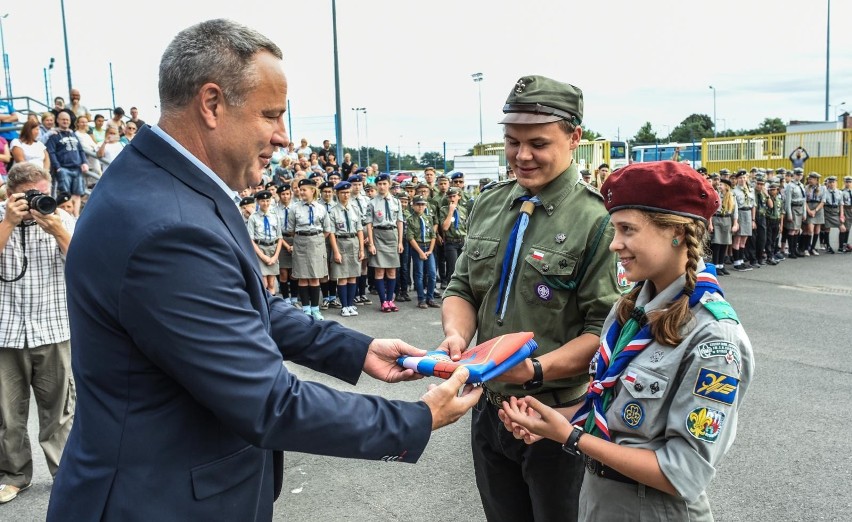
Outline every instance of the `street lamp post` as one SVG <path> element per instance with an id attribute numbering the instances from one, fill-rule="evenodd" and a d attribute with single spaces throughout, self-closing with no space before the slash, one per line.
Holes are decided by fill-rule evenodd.
<path id="1" fill-rule="evenodd" d="M 70 93 L 72 86 L 72 82 L 70 60 L 69 48 L 68 44 L 67 31 L 65 11 L 64 0 L 61 0 L 62 24 L 63 29 L 64 45 L 66 63 L 66 67 L 68 87 L 68 93 Z"/>
<path id="2" fill-rule="evenodd" d="M 370 151 L 369 144 L 368 125 L 368 121 L 367 112 L 366 108 L 361 108 L 365 118 L 365 143 L 366 163 L 370 165 Z"/>
<path id="3" fill-rule="evenodd" d="M 358 163 L 360 167 L 362 165 L 361 160 L 360 132 L 359 118 L 359 114 L 364 108 L 357 108 L 353 107 L 351 110 L 355 111 L 356 117 L 356 131 L 358 151 Z"/>
<path id="4" fill-rule="evenodd" d="M 481 148 L 483 142 L 483 135 L 482 112 L 481 83 L 485 76 L 481 73 L 475 73 L 471 75 L 473 80 L 478 86 L 479 104 L 479 119 L 480 139 L 479 143 Z"/>
<path id="5" fill-rule="evenodd" d="M 3 20 L 10 15 L 7 13 L 0 16 L 0 45 L 2 53 L 3 68 L 5 81 L 4 85 L 6 93 L 6 97 L 11 100 L 12 96 L 12 92 L 8 57 L 5 48 L 5 41 L 3 27 Z"/>
<path id="6" fill-rule="evenodd" d="M 401 171 L 401 139 L 404 135 L 399 135 L 398 148 L 398 169 L 396 169 Z"/>
<path id="7" fill-rule="evenodd" d="M 837 120 L 840 108 L 845 105 L 846 105 L 846 102 L 845 101 L 835 106 L 835 121 Z"/>
<path id="8" fill-rule="evenodd" d="M 709 87 L 713 92 L 713 117 L 714 133 L 714 137 L 718 136 L 717 135 L 717 129 L 716 106 L 716 90 L 714 86 L 710 85 Z"/>

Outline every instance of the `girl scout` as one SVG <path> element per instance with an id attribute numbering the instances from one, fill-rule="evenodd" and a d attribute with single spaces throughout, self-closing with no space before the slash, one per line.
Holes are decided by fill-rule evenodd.
<path id="1" fill-rule="evenodd" d="M 731 306 L 724 299 L 712 265 L 703 264 L 702 249 L 706 225 L 720 204 L 713 187 L 688 166 L 668 161 L 632 164 L 613 173 L 601 189 L 616 232 L 609 249 L 617 253 L 629 279 L 640 283 L 614 306 L 603 326 L 600 349 L 593 363 L 593 374 L 586 401 L 577 412 L 552 410 L 530 396 L 504 403 L 501 415 L 508 427 L 530 444 L 542 436 L 563 443 L 565 452 L 584 458 L 587 468 L 580 496 L 579 517 L 582 521 L 673 520 L 710 521 L 712 517 L 706 491 L 719 463 L 735 439 L 739 409 L 755 371 L 751 345 Z M 564 415 L 573 416 L 573 425 Z"/>
<path id="2" fill-rule="evenodd" d="M 400 265 L 399 255 L 403 249 L 403 217 L 402 208 L 398 200 L 390 194 L 390 177 L 386 174 L 381 174 L 376 177 L 376 188 L 378 192 L 371 200 L 367 210 L 367 228 L 370 246 L 371 257 L 368 264 L 375 269 L 375 278 L 376 286 L 381 303 L 381 312 L 395 312 L 399 310 L 394 301 L 394 296 L 396 284 L 396 270 Z"/>
<path id="3" fill-rule="evenodd" d="M 283 245 L 281 224 L 278 214 L 271 208 L 272 200 L 272 195 L 270 191 L 263 190 L 257 193 L 255 197 L 259 210 L 250 216 L 247 225 L 259 263 L 261 274 L 264 279 L 265 286 L 270 293 L 275 293 L 275 280 L 279 270 L 279 254 Z"/>
<path id="4" fill-rule="evenodd" d="M 756 260 L 750 263 L 746 263 L 747 252 L 746 249 L 746 244 L 748 240 L 752 235 L 755 222 L 755 217 L 754 198 L 747 181 L 746 171 L 741 169 L 736 175 L 733 191 L 736 200 L 738 211 L 738 231 L 734 233 L 732 249 L 734 265 L 734 269 L 740 271 L 746 271 L 751 270 L 750 264 L 753 266 L 757 265 Z"/>
<path id="5" fill-rule="evenodd" d="M 281 222 L 281 228 L 284 243 L 279 258 L 279 286 L 283 299 L 289 299 L 291 303 L 295 305 L 298 301 L 298 291 L 296 281 L 290 279 L 292 268 L 293 234 L 288 228 L 289 215 L 292 204 L 292 191 L 290 185 L 284 183 L 279 189 L 278 194 L 279 198 L 278 215 Z"/>
<path id="6" fill-rule="evenodd" d="M 293 265 L 293 275 L 298 281 L 298 291 L 303 311 L 317 320 L 324 320 L 319 308 L 320 294 L 319 281 L 328 275 L 325 237 L 331 230 L 330 220 L 324 206 L 317 201 L 318 191 L 313 181 L 303 178 L 298 183 L 301 201 L 294 203 L 290 211 L 287 230 L 294 234 Z"/>
<path id="7" fill-rule="evenodd" d="M 358 315 L 357 309 L 354 302 L 356 291 L 356 282 L 361 273 L 361 262 L 364 258 L 364 248 L 363 227 L 361 223 L 361 215 L 351 201 L 351 183 L 344 181 L 336 184 L 334 188 L 339 203 L 331 208 L 330 215 L 332 233 L 328 236 L 332 252 L 332 257 L 330 265 L 330 278 L 337 283 L 338 294 L 342 304 L 341 315 L 345 317 Z"/>
<path id="8" fill-rule="evenodd" d="M 712 259 L 718 273 L 724 275 L 730 275 L 724 265 L 724 259 L 727 248 L 732 244 L 733 238 L 732 234 L 738 231 L 738 210 L 736 200 L 733 195 L 731 180 L 724 179 L 719 181 L 719 193 L 721 201 L 721 206 L 713 216 L 709 228 L 711 235 Z"/>

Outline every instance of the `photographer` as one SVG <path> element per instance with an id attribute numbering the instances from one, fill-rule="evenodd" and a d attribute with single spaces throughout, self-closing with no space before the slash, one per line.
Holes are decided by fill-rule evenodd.
<path id="1" fill-rule="evenodd" d="M 40 423 L 39 441 L 44 451 L 50 473 L 55 476 L 73 418 L 75 398 L 70 363 L 70 333 L 66 302 L 65 257 L 74 227 L 73 219 L 66 211 L 56 208 L 56 201 L 48 195 L 51 185 L 51 176 L 41 168 L 29 163 L 17 163 L 8 174 L 8 199 L 0 204 L 0 333 L 0 423 L 4 430 L 0 443 L 0 504 L 17 498 L 19 491 L 30 486 L 33 472 L 32 454 L 27 433 L 27 424 L 31 387 L 35 395 Z"/>

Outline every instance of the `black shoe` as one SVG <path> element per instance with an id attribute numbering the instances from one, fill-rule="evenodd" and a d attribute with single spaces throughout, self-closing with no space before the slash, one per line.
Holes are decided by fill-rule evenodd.
<path id="1" fill-rule="evenodd" d="M 750 271 L 753 269 L 750 267 L 743 263 L 744 264 L 735 265 L 734 264 L 733 269 L 740 272 Z"/>
<path id="2" fill-rule="evenodd" d="M 754 269 L 758 269 L 762 268 L 760 264 L 759 263 L 755 261 L 751 261 L 750 263 L 750 267 Z"/>
<path id="3" fill-rule="evenodd" d="M 779 264 L 779 263 L 780 262 L 775 260 L 771 258 L 767 260 L 766 263 L 771 266 L 775 266 Z"/>
<path id="4" fill-rule="evenodd" d="M 722 274 L 723 275 L 731 275 L 731 273 L 723 266 L 722 268 L 718 269 L 718 272 Z"/>
<path id="5" fill-rule="evenodd" d="M 826 249 L 827 253 L 831 254 L 835 254 L 835 250 L 830 246 L 829 245 Z"/>

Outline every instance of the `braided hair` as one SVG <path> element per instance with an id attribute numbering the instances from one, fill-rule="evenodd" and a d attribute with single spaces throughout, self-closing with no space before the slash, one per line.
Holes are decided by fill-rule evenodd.
<path id="1" fill-rule="evenodd" d="M 706 226 L 703 221 L 671 214 L 645 212 L 650 224 L 662 228 L 670 228 L 683 233 L 687 256 L 684 287 L 682 294 L 666 308 L 650 312 L 647 317 L 655 342 L 674 347 L 684 340 L 680 330 L 692 317 L 689 307 L 689 298 L 696 286 L 698 265 L 704 253 Z M 617 321 L 623 325 L 628 320 L 636 305 L 636 301 L 643 285 L 638 283 L 631 292 L 621 298 L 617 305 L 616 314 Z"/>

